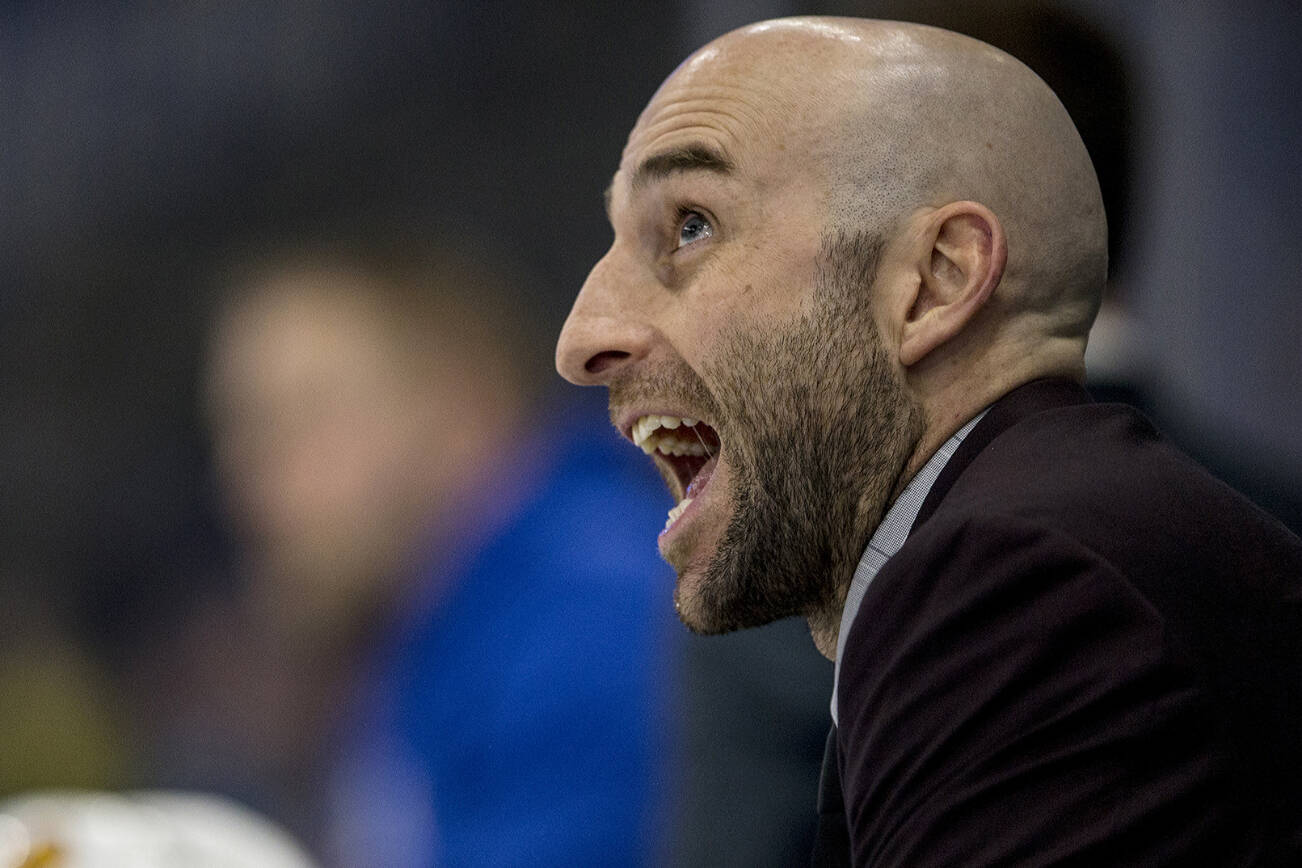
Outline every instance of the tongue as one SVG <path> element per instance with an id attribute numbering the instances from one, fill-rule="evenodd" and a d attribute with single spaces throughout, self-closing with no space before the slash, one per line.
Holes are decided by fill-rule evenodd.
<path id="1" fill-rule="evenodd" d="M 686 490 L 685 497 L 690 498 L 695 498 L 702 492 L 707 485 L 717 465 L 717 456 L 710 458 L 702 467 L 693 478 Z"/>

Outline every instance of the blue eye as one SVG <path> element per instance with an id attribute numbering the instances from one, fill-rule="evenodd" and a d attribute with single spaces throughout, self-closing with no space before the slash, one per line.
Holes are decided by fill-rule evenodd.
<path id="1" fill-rule="evenodd" d="M 713 226 L 701 215 L 694 211 L 685 211 L 682 216 L 679 225 L 679 235 L 676 247 L 680 248 L 709 237 L 713 235 Z"/>

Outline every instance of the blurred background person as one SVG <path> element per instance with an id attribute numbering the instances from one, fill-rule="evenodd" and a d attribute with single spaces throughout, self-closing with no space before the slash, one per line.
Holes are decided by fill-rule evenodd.
<path id="1" fill-rule="evenodd" d="M 177 714 L 160 729 L 183 783 L 234 792 L 288 819 L 336 865 L 642 865 L 654 858 L 667 779 L 659 759 L 669 750 L 673 614 L 665 604 L 668 580 L 652 546 L 666 501 L 658 479 L 602 426 L 602 405 L 549 401 L 539 334 L 522 321 L 513 297 L 521 284 L 444 243 L 393 239 L 309 242 L 255 257 L 226 277 L 232 290 L 215 313 L 204 394 L 219 478 L 237 535 L 238 594 L 199 606 L 196 625 L 180 636 L 180 668 L 169 671 Z M 614 508 L 631 488 L 642 492 L 636 506 Z"/>

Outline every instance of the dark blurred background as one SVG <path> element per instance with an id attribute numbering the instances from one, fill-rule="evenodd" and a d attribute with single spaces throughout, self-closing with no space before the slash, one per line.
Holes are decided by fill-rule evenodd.
<path id="1" fill-rule="evenodd" d="M 138 666 L 176 629 L 196 598 L 232 582 L 232 546 L 217 504 L 199 386 L 216 269 L 251 242 L 345 225 L 407 224 L 478 250 L 505 250 L 527 280 L 517 299 L 543 361 L 583 277 L 610 241 L 600 200 L 628 131 L 655 87 L 692 48 L 741 23 L 782 14 L 864 14 L 942 23 L 999 44 L 1025 59 L 1061 93 L 1099 164 L 1114 230 L 1112 296 L 1090 358 L 1099 392 L 1137 401 L 1188 449 L 1295 528 L 1302 522 L 1302 340 L 1301 233 L 1302 7 L 1293 0 L 970 2 L 459 3 L 310 0 L 151 3 L 9 2 L 0 7 L 0 600 L 0 795 L 47 786 L 145 787 L 169 779 L 144 731 L 165 698 L 143 698 Z"/>

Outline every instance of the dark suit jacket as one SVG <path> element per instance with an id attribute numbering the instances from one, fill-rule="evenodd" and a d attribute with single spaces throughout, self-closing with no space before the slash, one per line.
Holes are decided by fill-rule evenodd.
<path id="1" fill-rule="evenodd" d="M 846 640 L 838 692 L 840 726 L 829 746 L 836 758 L 825 770 L 822 835 L 834 835 L 837 785 L 842 788 L 845 826 L 855 866 L 1033 866 L 1302 865 L 1302 541 L 1167 444 L 1140 414 L 1122 405 L 1094 405 L 1079 386 L 1039 380 L 999 400 L 967 437 L 932 489 L 906 543 L 872 582 Z M 824 837 L 823 864 L 836 864 L 835 841 Z"/>

